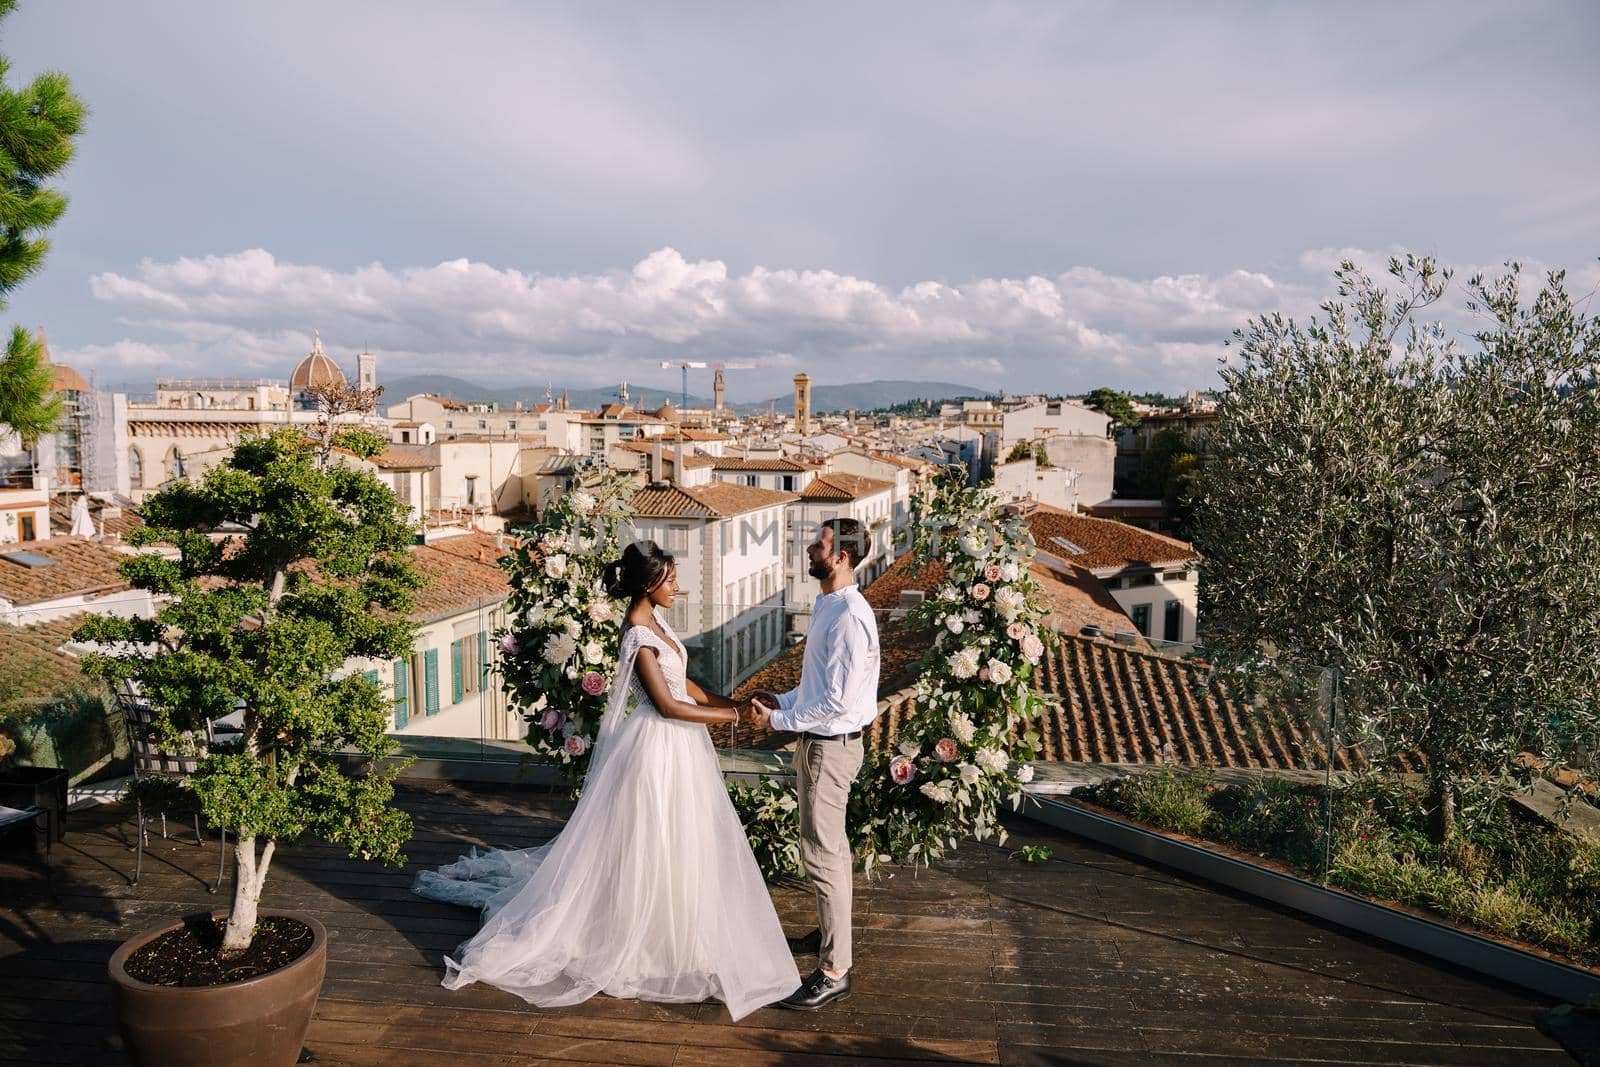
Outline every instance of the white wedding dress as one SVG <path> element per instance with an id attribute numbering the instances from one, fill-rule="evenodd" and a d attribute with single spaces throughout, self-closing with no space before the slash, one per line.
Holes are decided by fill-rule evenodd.
<path id="1" fill-rule="evenodd" d="M 491 984 L 541 1007 L 572 1005 L 601 992 L 617 997 L 673 1002 L 723 1001 L 734 1020 L 793 993 L 801 981 L 768 892 L 726 791 L 717 755 L 705 726 L 660 716 L 632 667 L 639 647 L 653 647 L 673 697 L 686 702 L 686 652 L 658 611 L 654 615 L 670 643 L 643 625 L 627 628 L 621 642 L 618 671 L 579 802 L 559 836 L 541 847 L 467 856 L 439 870 L 420 873 L 412 889 L 427 898 L 482 908 L 482 929 L 447 959 L 444 986 L 453 989 L 476 981 Z"/>

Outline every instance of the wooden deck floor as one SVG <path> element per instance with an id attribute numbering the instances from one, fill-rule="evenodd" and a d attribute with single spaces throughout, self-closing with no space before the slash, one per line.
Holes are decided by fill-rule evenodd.
<path id="1" fill-rule="evenodd" d="M 1011 847 L 1044 842 L 1055 851 L 1048 864 L 1026 867 L 995 847 L 970 843 L 939 869 L 858 888 L 857 990 L 850 1000 L 813 1015 L 764 1009 L 734 1024 L 718 1004 L 669 1006 L 597 998 L 570 1010 L 538 1011 L 494 989 L 443 990 L 439 959 L 476 929 L 476 914 L 416 899 L 407 890 L 411 874 L 350 861 L 334 848 L 310 842 L 279 853 L 265 903 L 312 910 L 329 926 L 329 975 L 306 1045 L 316 1064 L 516 1065 L 547 1062 L 668 1065 L 869 1064 L 944 1061 L 1011 1064 L 1172 1064 L 1292 1062 L 1540 1065 L 1572 1062 L 1530 1024 L 1539 1000 L 1178 876 L 1023 820 L 1013 820 Z M 47 885 L 41 866 L 15 854 L 0 856 L 0 1061 L 30 1063 L 124 1063 L 112 1040 L 104 965 L 120 940 L 147 925 L 216 904 L 197 877 L 215 868 L 216 845 L 155 838 L 140 886 L 129 887 L 131 823 L 124 808 L 74 813 Z M 437 785 L 403 787 L 400 801 L 418 819 L 411 866 L 448 863 L 470 844 L 520 847 L 546 839 L 562 825 L 566 802 L 533 791 Z M 774 890 L 784 924 L 795 934 L 815 925 L 808 892 L 795 886 Z"/>

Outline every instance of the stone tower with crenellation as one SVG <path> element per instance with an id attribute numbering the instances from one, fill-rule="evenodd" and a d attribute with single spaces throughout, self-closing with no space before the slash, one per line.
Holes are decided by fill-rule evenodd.
<path id="1" fill-rule="evenodd" d="M 808 435 L 810 427 L 811 399 L 810 389 L 811 381 L 808 374 L 801 372 L 794 377 L 795 396 L 794 401 L 795 432 L 802 436 Z"/>

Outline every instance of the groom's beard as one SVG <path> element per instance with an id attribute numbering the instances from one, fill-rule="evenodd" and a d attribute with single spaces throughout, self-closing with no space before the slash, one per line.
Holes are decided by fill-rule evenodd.
<path id="1" fill-rule="evenodd" d="M 831 575 L 832 569 L 829 563 L 825 560 L 818 559 L 812 561 L 809 566 L 808 571 L 809 575 L 821 581 L 828 579 Z"/>

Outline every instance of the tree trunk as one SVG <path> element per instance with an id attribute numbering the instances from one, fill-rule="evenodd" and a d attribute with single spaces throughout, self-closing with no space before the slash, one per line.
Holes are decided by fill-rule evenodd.
<path id="1" fill-rule="evenodd" d="M 1456 830 L 1456 798 L 1453 784 L 1446 778 L 1440 777 L 1429 780 L 1429 798 L 1431 827 L 1434 839 L 1438 844 L 1448 844 L 1453 841 Z"/>
<path id="2" fill-rule="evenodd" d="M 239 838 L 236 844 L 236 865 L 234 902 L 226 924 L 221 952 L 223 957 L 235 956 L 247 950 L 252 942 L 256 927 L 260 897 L 275 846 L 275 840 L 269 838 L 258 859 L 256 852 L 256 838 L 252 836 Z"/>

